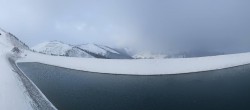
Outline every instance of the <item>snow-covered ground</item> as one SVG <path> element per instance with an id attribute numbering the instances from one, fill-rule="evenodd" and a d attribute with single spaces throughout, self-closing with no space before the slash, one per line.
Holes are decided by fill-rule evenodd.
<path id="1" fill-rule="evenodd" d="M 23 82 L 25 77 L 21 77 L 20 74 L 24 75 L 23 74 L 23 73 L 19 71 L 19 69 L 13 67 L 14 64 L 15 66 L 15 61 L 11 63 L 9 59 L 13 58 L 17 58 L 20 54 L 15 54 L 11 51 L 14 47 L 18 47 L 20 49 L 28 49 L 28 46 L 27 46 L 16 38 L 15 36 L 0 29 L 0 81 L 0 110 L 28 110 L 41 109 L 52 110 L 56 109 L 47 99 L 33 83 L 28 79 L 26 79 L 26 83 L 24 82 Z"/>
<path id="2" fill-rule="evenodd" d="M 18 78 L 16 73 L 13 72 L 11 67 L 8 61 L 7 57 L 8 49 L 7 49 L 1 45 L 0 46 L 0 86 L 0 110 L 31 110 L 33 109 L 31 105 L 31 100 L 28 96 L 22 84 Z"/>
<path id="3" fill-rule="evenodd" d="M 165 59 L 149 59 L 129 60 L 107 59 L 82 58 L 74 58 L 68 57 L 52 56 L 44 55 L 30 52 L 26 51 L 27 56 L 17 61 L 20 62 L 37 62 L 45 64 L 68 68 L 78 70 L 103 73 L 119 74 L 136 75 L 149 75 L 172 74 L 177 74 L 184 73 L 197 72 L 213 70 L 222 69 L 241 65 L 250 64 L 250 53 L 246 53 L 226 55 L 215 56 L 209 57 L 187 58 Z"/>

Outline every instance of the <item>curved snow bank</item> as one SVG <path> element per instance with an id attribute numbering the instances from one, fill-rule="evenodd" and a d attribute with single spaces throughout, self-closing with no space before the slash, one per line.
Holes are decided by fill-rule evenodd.
<path id="1" fill-rule="evenodd" d="M 250 53 L 246 53 L 226 55 L 208 57 L 190 58 L 167 59 L 151 59 L 131 60 L 127 60 L 107 59 L 103 59 L 81 58 L 74 58 L 54 56 L 50 56 L 38 54 L 37 53 L 27 52 L 27 56 L 17 62 L 36 62 L 62 67 L 78 70 L 103 73 L 119 74 L 138 75 L 150 75 L 171 74 L 175 74 L 186 73 L 206 71 L 213 70 L 222 69 L 241 65 L 250 64 Z"/>

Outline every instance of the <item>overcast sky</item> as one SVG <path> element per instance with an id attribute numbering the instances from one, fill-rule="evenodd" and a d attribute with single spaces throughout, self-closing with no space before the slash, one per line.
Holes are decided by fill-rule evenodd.
<path id="1" fill-rule="evenodd" d="M 239 52 L 250 50 L 250 0 L 0 0 L 0 27 L 14 34 L 29 45 L 33 46 L 44 41 L 57 40 L 72 44 L 91 43 L 99 43 L 108 45 L 131 46 L 149 48 L 174 49 L 184 49 L 197 48 L 211 50 L 218 50 Z"/>

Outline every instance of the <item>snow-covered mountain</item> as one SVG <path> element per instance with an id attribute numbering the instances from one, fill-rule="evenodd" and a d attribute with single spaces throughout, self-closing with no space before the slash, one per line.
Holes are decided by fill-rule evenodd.
<path id="1" fill-rule="evenodd" d="M 64 54 L 74 46 L 71 46 L 67 44 L 57 41 L 52 41 L 50 42 L 44 42 L 35 46 L 36 47 L 32 47 L 32 49 L 45 54 L 49 54 L 60 55 L 66 55 Z"/>
<path id="2" fill-rule="evenodd" d="M 32 48 L 34 50 L 38 52 L 50 55 L 63 56 L 76 57 L 80 57 L 90 58 L 94 57 L 90 55 L 84 51 L 83 51 L 80 49 L 68 44 L 62 43 L 64 42 L 56 41 L 52 41 L 50 42 L 44 42 L 40 44 L 39 44 Z"/>
<path id="3" fill-rule="evenodd" d="M 16 37 L 12 34 L 8 32 L 7 32 L 0 28 L 0 44 L 1 44 L 7 47 L 17 47 L 21 49 L 24 49 L 29 50 L 29 48 L 26 44 L 21 41 Z"/>
<path id="4" fill-rule="evenodd" d="M 58 41 L 52 41 L 48 42 L 44 42 L 40 44 L 39 44 L 32 48 L 34 50 L 38 52 L 50 55 L 63 56 L 75 57 L 79 57 L 92 58 L 93 56 L 78 48 L 74 46 Z"/>
<path id="5" fill-rule="evenodd" d="M 1 29 L 0 30 L 0 77 L 0 100 L 0 110 L 36 110 L 41 109 L 52 110 L 56 110 L 56 109 L 39 89 L 20 71 L 16 65 L 15 61 L 19 58 L 24 56 L 28 56 L 26 52 L 30 52 L 30 50 L 28 46 L 12 34 Z"/>
<path id="6" fill-rule="evenodd" d="M 84 44 L 76 46 L 78 47 L 90 54 L 95 57 L 100 58 L 116 59 L 130 59 L 133 58 L 128 55 L 118 51 L 118 50 L 115 49 L 107 46 L 95 44 Z"/>
<path id="7" fill-rule="evenodd" d="M 93 58 L 97 58 L 118 59 L 133 59 L 131 58 L 138 59 L 153 59 L 174 58 L 184 58 L 197 57 L 210 56 L 219 55 L 223 55 L 223 53 L 215 52 L 209 52 L 201 50 L 189 51 L 169 52 L 161 53 L 146 51 L 135 51 L 131 49 L 127 48 L 118 49 L 116 48 L 112 48 L 107 46 L 95 44 L 91 44 L 73 45 L 68 44 L 58 41 L 51 41 L 49 42 L 44 42 L 35 46 L 32 49 L 38 52 L 50 55 L 63 56 L 76 57 Z M 0 43 L 3 45 L 8 46 L 12 46 L 17 47 L 21 49 L 29 49 L 29 47 L 12 34 L 1 29 L 0 28 L 0 32 L 1 36 L 6 36 L 4 37 L 0 37 Z M 6 42 L 1 42 L 4 41 Z"/>
<path id="8" fill-rule="evenodd" d="M 107 46 L 94 44 L 88 44 L 76 45 L 76 46 L 68 44 L 58 41 L 51 41 L 49 42 L 44 42 L 33 47 L 32 49 L 38 52 L 51 55 L 64 56 L 75 57 L 94 58 L 99 58 L 116 59 L 130 59 L 131 57 L 114 49 Z"/>

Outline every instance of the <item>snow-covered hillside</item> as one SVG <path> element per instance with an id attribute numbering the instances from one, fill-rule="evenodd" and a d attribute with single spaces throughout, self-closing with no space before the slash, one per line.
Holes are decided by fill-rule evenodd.
<path id="1" fill-rule="evenodd" d="M 17 41 L 13 40 L 12 38 L 8 38 L 7 36 L 9 36 L 10 37 L 8 33 L 1 29 L 0 30 L 0 110 L 10 110 L 21 109 L 32 110 L 32 108 L 30 102 L 29 103 L 30 100 L 25 92 L 25 90 L 18 79 L 15 75 L 16 73 L 13 72 L 11 67 L 8 61 L 8 59 L 7 57 L 10 51 L 10 50 L 15 46 L 11 44 L 17 43 L 18 45 Z"/>
<path id="2" fill-rule="evenodd" d="M 100 58 L 117 59 L 130 59 L 131 57 L 125 54 L 119 52 L 107 46 L 94 44 L 86 44 L 73 46 L 73 45 L 66 44 L 62 42 L 58 41 L 53 41 L 49 42 L 46 42 L 39 44 L 32 48 L 34 50 L 38 52 L 50 55 L 65 56 L 74 57 L 93 58 Z"/>
<path id="3" fill-rule="evenodd" d="M 22 49 L 29 49 L 29 48 L 26 44 L 21 41 L 16 37 L 12 34 L 8 32 L 7 32 L 0 28 L 0 37 L 1 35 L 0 40 L 1 45 L 8 47 L 10 47 L 8 48 L 15 46 L 13 47 L 18 47 Z"/>
<path id="4" fill-rule="evenodd" d="M 17 74 L 13 72 L 11 67 L 8 61 L 7 57 L 8 53 L 11 48 L 6 48 L 6 46 L 3 46 L 1 41 L 0 47 L 0 70 L 1 68 L 0 73 L 0 110 L 32 110 L 31 100 L 27 94 L 25 94 L 25 89 L 22 85 L 22 84 L 19 80 L 16 75 Z M 0 38 L 2 38 L 2 37 L 0 34 Z M 2 39 L 0 40 L 3 41 Z"/>
<path id="5" fill-rule="evenodd" d="M 103 55 L 103 56 L 107 55 L 108 52 L 115 53 L 116 54 L 120 54 L 114 50 L 107 48 L 109 47 L 102 46 L 95 44 L 81 44 L 83 45 L 78 45 L 78 47 L 82 49 L 96 54 Z"/>
<path id="6" fill-rule="evenodd" d="M 32 47 L 32 49 L 37 51 L 40 52 L 47 54 L 61 55 L 65 55 L 67 51 L 71 49 L 73 47 L 67 44 L 61 43 L 63 42 L 56 41 L 52 41 L 50 42 L 44 42 L 35 46 L 36 47 Z"/>
<path id="7" fill-rule="evenodd" d="M 26 76 L 22 77 L 19 75 L 21 74 L 18 69 L 13 67 L 14 64 L 15 66 L 15 62 L 11 62 L 10 59 L 12 59 L 12 60 L 16 58 L 21 57 L 19 52 L 24 52 L 24 50 L 29 51 L 29 47 L 19 40 L 13 35 L 1 29 L 0 30 L 0 110 L 32 110 L 45 109 L 52 110 L 56 109 L 46 98 L 32 82 L 28 79 L 25 80 L 29 83 L 24 83 L 23 81 L 25 77 Z M 19 49 L 22 51 L 15 51 L 18 53 L 14 53 L 12 50 L 14 47 Z M 44 105 L 47 105 L 45 104 L 50 104 L 44 108 L 43 104 Z M 35 91 L 30 91 L 30 89 L 34 90 Z M 35 95 L 33 96 L 30 95 Z"/>
<path id="8" fill-rule="evenodd" d="M 50 55 L 65 56 L 76 57 L 81 57 L 90 58 L 94 57 L 84 51 L 78 48 L 68 44 L 62 43 L 64 42 L 56 41 L 52 41 L 50 42 L 44 42 L 40 44 L 39 44 L 32 48 L 34 50 L 38 52 L 39 52 Z"/>
<path id="9" fill-rule="evenodd" d="M 94 44 L 84 44 L 76 46 L 78 47 L 89 53 L 94 56 L 98 58 L 102 58 L 115 59 L 129 59 L 133 58 L 116 50 L 110 47 L 102 45 Z"/>

